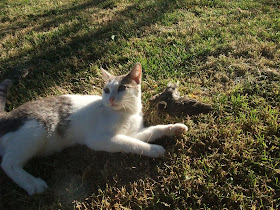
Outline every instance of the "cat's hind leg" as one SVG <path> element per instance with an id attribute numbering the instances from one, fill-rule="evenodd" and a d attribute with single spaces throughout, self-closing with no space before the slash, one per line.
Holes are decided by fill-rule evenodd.
<path id="1" fill-rule="evenodd" d="M 179 123 L 175 123 L 177 124 L 161 125 L 151 126 L 143 129 L 138 133 L 134 136 L 136 138 L 142 141 L 147 142 L 152 142 L 164 136 L 170 136 L 179 135 L 188 131 L 188 127 L 186 125 Z"/>
<path id="2" fill-rule="evenodd" d="M 35 121 L 27 122 L 22 128 L 10 135 L 8 139 L 8 145 L 6 145 L 4 153 L 2 159 L 1 167 L 10 178 L 30 195 L 43 192 L 48 186 L 47 186 L 46 182 L 39 178 L 34 177 L 23 169 L 24 164 L 38 153 L 40 149 L 42 149 L 44 142 L 42 139 L 45 133 L 45 129 Z"/>
<path id="3" fill-rule="evenodd" d="M 32 195 L 36 193 L 40 193 L 44 191 L 48 186 L 47 186 L 46 182 L 39 178 L 36 178 L 24 170 L 22 165 L 13 162 L 8 158 L 4 157 L 1 166 L 2 168 L 9 177 L 17 184 L 22 188 L 30 195 Z"/>

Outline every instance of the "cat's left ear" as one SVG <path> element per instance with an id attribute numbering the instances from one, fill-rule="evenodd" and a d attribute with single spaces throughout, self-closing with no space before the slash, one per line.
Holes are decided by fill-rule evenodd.
<path id="1" fill-rule="evenodd" d="M 102 76 L 105 81 L 109 81 L 113 76 L 111 74 L 101 67 Z"/>
<path id="2" fill-rule="evenodd" d="M 140 63 L 136 63 L 131 71 L 128 75 L 130 78 L 130 79 L 134 80 L 137 84 L 140 84 L 141 80 L 142 71 L 142 67 Z"/>

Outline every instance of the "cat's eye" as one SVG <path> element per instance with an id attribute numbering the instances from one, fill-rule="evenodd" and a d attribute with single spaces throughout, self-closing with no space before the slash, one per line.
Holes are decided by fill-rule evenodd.
<path id="1" fill-rule="evenodd" d="M 107 94 L 111 92 L 110 91 L 109 88 L 104 88 L 104 92 Z"/>
<path id="2" fill-rule="evenodd" d="M 125 90 L 126 88 L 126 86 L 122 85 L 120 85 L 118 89 L 118 92 L 121 92 Z"/>

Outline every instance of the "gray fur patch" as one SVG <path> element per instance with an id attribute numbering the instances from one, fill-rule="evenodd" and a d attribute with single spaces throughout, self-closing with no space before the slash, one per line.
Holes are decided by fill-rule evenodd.
<path id="1" fill-rule="evenodd" d="M 111 80 L 115 80 L 118 81 L 120 85 L 124 85 L 129 88 L 132 88 L 139 89 L 139 87 L 137 83 L 132 79 L 128 76 L 130 75 L 122 75 L 120 76 L 116 76 Z"/>
<path id="2" fill-rule="evenodd" d="M 0 118 L 0 137 L 10 132 L 18 130 L 26 121 L 31 120 L 36 120 L 44 126 L 49 134 L 55 131 L 57 131 L 59 135 L 64 135 L 66 129 L 69 125 L 70 122 L 69 117 L 71 113 L 71 101 L 68 97 L 62 96 L 57 97 L 51 97 L 26 103 L 22 105 L 16 109 L 8 113 L 1 113 Z"/>

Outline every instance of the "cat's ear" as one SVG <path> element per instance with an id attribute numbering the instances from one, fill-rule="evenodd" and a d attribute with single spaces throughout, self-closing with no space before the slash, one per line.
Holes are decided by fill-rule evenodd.
<path id="1" fill-rule="evenodd" d="M 140 84 L 141 80 L 142 71 L 142 67 L 140 63 L 136 63 L 129 74 L 127 75 L 131 78 L 130 79 L 134 80 L 137 84 Z"/>
<path id="2" fill-rule="evenodd" d="M 109 81 L 113 76 L 111 74 L 101 67 L 101 70 L 102 76 L 105 81 Z"/>

